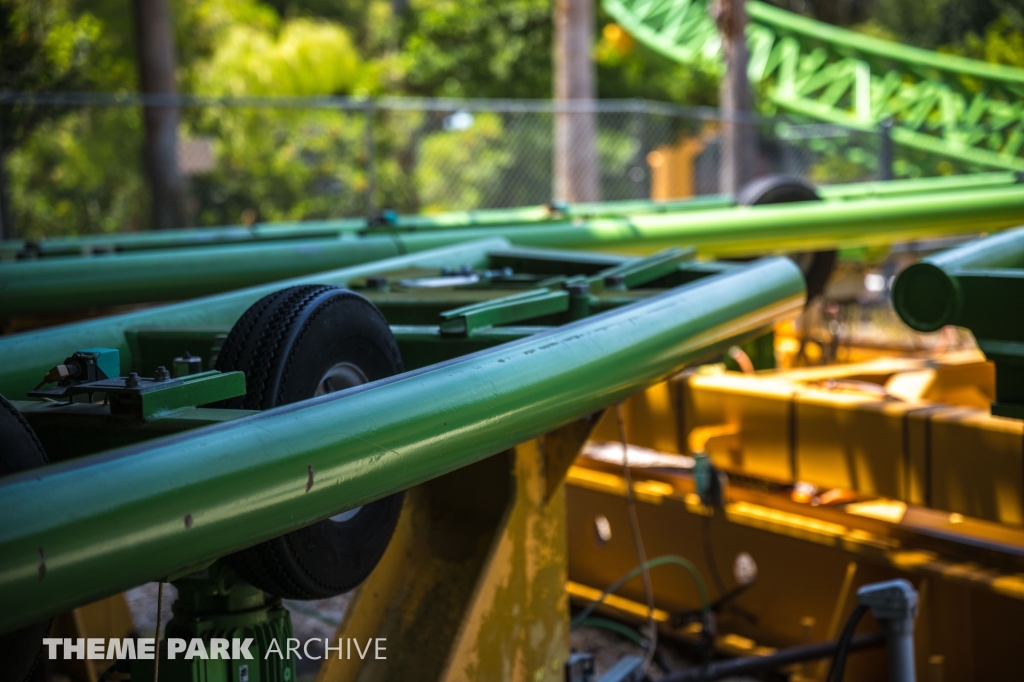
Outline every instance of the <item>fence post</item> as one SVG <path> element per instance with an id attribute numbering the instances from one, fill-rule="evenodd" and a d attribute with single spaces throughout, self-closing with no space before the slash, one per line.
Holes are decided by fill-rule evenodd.
<path id="1" fill-rule="evenodd" d="M 631 125 L 632 135 L 637 144 L 637 148 L 633 160 L 633 166 L 630 170 L 629 177 L 633 182 L 632 194 L 634 198 L 643 199 L 649 198 L 650 192 L 646 189 L 649 185 L 649 173 L 646 167 L 646 120 L 648 116 L 646 100 L 634 101 L 630 102 Z"/>
<path id="2" fill-rule="evenodd" d="M 374 98 L 368 97 L 364 103 L 365 121 L 366 130 L 365 139 L 367 158 L 365 171 L 366 175 L 365 205 L 366 217 L 368 221 L 374 221 L 376 214 L 375 198 L 377 181 L 375 156 L 376 158 L 374 127 L 376 106 Z"/>
<path id="3" fill-rule="evenodd" d="M 894 176 L 893 173 L 893 146 L 891 134 L 891 129 L 893 125 L 893 118 L 885 118 L 879 125 L 880 140 L 879 161 L 879 180 L 892 180 Z"/>

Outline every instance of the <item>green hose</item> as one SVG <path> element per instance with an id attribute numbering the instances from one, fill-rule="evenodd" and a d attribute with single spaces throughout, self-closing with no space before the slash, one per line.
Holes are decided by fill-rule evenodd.
<path id="1" fill-rule="evenodd" d="M 603 618 L 588 618 L 579 623 L 580 626 L 596 627 L 605 629 L 614 632 L 623 636 L 645 649 L 649 647 L 649 642 L 633 629 L 621 623 L 611 620 Z"/>
<path id="2" fill-rule="evenodd" d="M 699 571 L 694 564 L 684 557 L 673 555 L 663 555 L 650 560 L 644 565 L 637 566 L 606 589 L 600 596 L 585 607 L 571 622 L 571 627 L 577 627 L 611 594 L 644 571 L 663 565 L 673 564 L 681 566 L 687 570 L 693 578 L 700 596 L 702 611 L 706 614 L 711 610 L 706 585 Z"/>

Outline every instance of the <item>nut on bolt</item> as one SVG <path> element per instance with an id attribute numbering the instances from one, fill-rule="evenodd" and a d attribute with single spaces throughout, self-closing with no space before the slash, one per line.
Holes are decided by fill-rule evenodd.
<path id="1" fill-rule="evenodd" d="M 590 293 L 589 285 L 585 282 L 574 282 L 566 285 L 566 289 L 571 297 L 576 298 L 588 297 Z"/>
<path id="2" fill-rule="evenodd" d="M 131 372 L 125 381 L 125 387 L 134 388 L 139 386 L 139 378 L 137 372 Z"/>
<path id="3" fill-rule="evenodd" d="M 168 381 L 171 377 L 170 372 L 163 366 L 158 366 L 154 374 L 154 381 Z"/>

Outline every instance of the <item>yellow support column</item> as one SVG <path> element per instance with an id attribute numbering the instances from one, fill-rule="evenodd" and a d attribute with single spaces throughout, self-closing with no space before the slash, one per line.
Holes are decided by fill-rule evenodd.
<path id="1" fill-rule="evenodd" d="M 377 569 L 355 594 L 337 634 L 338 639 L 356 638 L 364 647 L 368 638 L 386 638 L 386 659 L 339 658 L 335 651 L 322 667 L 316 682 L 368 682 L 381 680 L 512 681 L 561 682 L 569 652 L 568 600 L 565 589 L 568 574 L 564 481 L 566 473 L 592 429 L 594 420 L 578 422 L 410 490 L 395 536 Z"/>

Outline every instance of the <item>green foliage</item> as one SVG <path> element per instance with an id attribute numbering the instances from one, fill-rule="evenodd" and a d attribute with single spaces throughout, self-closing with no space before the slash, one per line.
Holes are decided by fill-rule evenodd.
<path id="1" fill-rule="evenodd" d="M 363 93 L 376 89 L 373 76 L 362 69 L 362 61 L 346 30 L 339 25 L 305 19 L 286 21 L 278 34 L 245 25 L 230 25 L 223 32 L 217 48 L 210 58 L 197 68 L 195 83 L 198 94 L 227 95 L 293 95 L 297 96 Z"/>
<path id="2" fill-rule="evenodd" d="M 215 169 L 193 179 L 192 190 L 198 202 L 198 223 L 207 225 L 230 224 L 245 220 L 275 221 L 358 215 L 362 210 L 365 185 L 364 154 L 365 119 L 358 114 L 326 110 L 303 110 L 229 109 L 198 123 L 193 132 L 200 137 L 207 137 L 213 141 Z"/>
<path id="3" fill-rule="evenodd" d="M 682 65 L 638 43 L 601 11 L 599 18 L 602 26 L 594 52 L 597 68 L 599 98 L 640 98 L 696 106 L 717 106 L 719 85 L 722 67 L 718 62 L 704 62 L 693 65 Z"/>
<path id="4" fill-rule="evenodd" d="M 501 176 L 514 162 L 514 153 L 503 144 L 503 128 L 501 118 L 494 114 L 485 113 L 474 116 L 472 124 L 467 129 L 437 132 L 425 138 L 420 145 L 421 160 L 415 171 L 415 179 L 423 212 L 434 212 L 480 206 L 494 188 L 499 187 Z"/>
<path id="5" fill-rule="evenodd" d="M 65 2 L 0 0 L 0 89 L 15 91 L 37 91 L 57 88 L 72 89 L 82 85 L 81 72 L 100 33 L 100 21 L 88 14 L 72 18 Z"/>
<path id="6" fill-rule="evenodd" d="M 175 41 L 180 69 L 181 89 L 187 92 L 196 90 L 194 70 L 202 67 L 215 52 L 219 42 L 233 28 L 247 29 L 272 34 L 280 27 L 280 18 L 273 8 L 257 0 L 172 0 L 172 9 L 175 21 Z"/>
<path id="7" fill-rule="evenodd" d="M 365 119 L 361 115 L 318 110 L 215 109 L 202 111 L 183 109 L 183 136 L 211 140 L 216 164 L 212 170 L 191 180 L 199 224 L 237 223 L 243 215 L 264 220 L 325 217 L 358 214 L 362 210 L 365 185 Z M 363 61 L 345 28 L 333 23 L 302 18 L 282 21 L 273 11 L 255 0 L 178 0 L 178 33 L 195 35 L 195 41 L 178 41 L 189 46 L 181 71 L 184 84 L 196 93 L 214 95 L 345 95 L 380 91 L 381 66 Z M 141 171 L 141 125 L 138 111 L 129 109 L 89 109 L 73 111 L 29 136 L 9 158 L 8 169 L 16 222 L 24 235 L 36 236 L 139 229 L 145 194 Z M 107 63 L 124 62 L 123 44 L 108 43 Z M 100 16 L 108 9 L 99 1 L 95 5 Z"/>
<path id="8" fill-rule="evenodd" d="M 1004 15 L 990 24 L 982 36 L 972 32 L 965 37 L 963 48 L 957 51 L 966 56 L 997 64 L 1001 64 L 1020 68 L 1024 66 L 1024 34 L 1009 15 Z"/>
<path id="9" fill-rule="evenodd" d="M 208 110 L 190 118 L 186 134 L 212 140 L 215 168 L 193 180 L 193 191 L 198 200 L 200 224 L 225 224 L 239 221 L 242 216 L 269 221 L 354 215 L 362 211 L 365 186 L 365 117 L 358 113 L 324 110 L 298 110 L 230 108 L 221 110 Z M 244 96 L 269 95 L 309 96 L 362 94 L 379 91 L 376 69 L 366 68 L 346 29 L 338 24 L 302 18 L 285 20 L 276 31 L 257 25 L 230 24 L 224 27 L 213 54 L 194 69 L 193 81 L 198 94 Z"/>
<path id="10" fill-rule="evenodd" d="M 998 31 L 1021 33 L 1024 29 L 1024 8 L 1018 0 L 874 0 L 871 18 L 855 28 L 866 33 L 927 49 L 953 52 L 1000 63 L 1013 63 L 1000 60 L 995 53 L 986 54 L 984 49 L 979 49 L 979 36 L 987 36 L 996 23 L 1001 22 Z"/>
<path id="11" fill-rule="evenodd" d="M 407 90 L 412 94 L 455 97 L 539 98 L 550 97 L 552 89 L 550 48 L 552 33 L 551 0 L 412 0 L 402 47 L 402 60 Z"/>
<path id="12" fill-rule="evenodd" d="M 141 168 L 141 118 L 138 111 L 124 108 L 78 110 L 63 117 L 44 120 L 23 143 L 9 153 L 6 161 L 13 217 L 22 236 L 29 238 L 140 229 L 143 190 Z"/>
<path id="13" fill-rule="evenodd" d="M 402 20 L 393 16 L 394 4 L 389 0 L 268 0 L 264 6 L 276 9 L 279 15 L 286 18 L 306 17 L 334 22 L 348 28 L 358 44 L 361 54 L 366 58 L 383 56 L 387 52 L 397 49 Z"/>
<path id="14" fill-rule="evenodd" d="M 85 82 L 83 70 L 100 33 L 100 21 L 88 14 L 76 18 L 70 15 L 66 4 L 61 2 L 0 0 L 0 91 L 29 91 L 78 90 Z M 0 128 L 3 132 L 1 155 L 8 149 L 24 140 L 32 129 L 60 112 L 56 110 L 21 105 L 16 107 L 3 107 L 0 118 Z"/>

